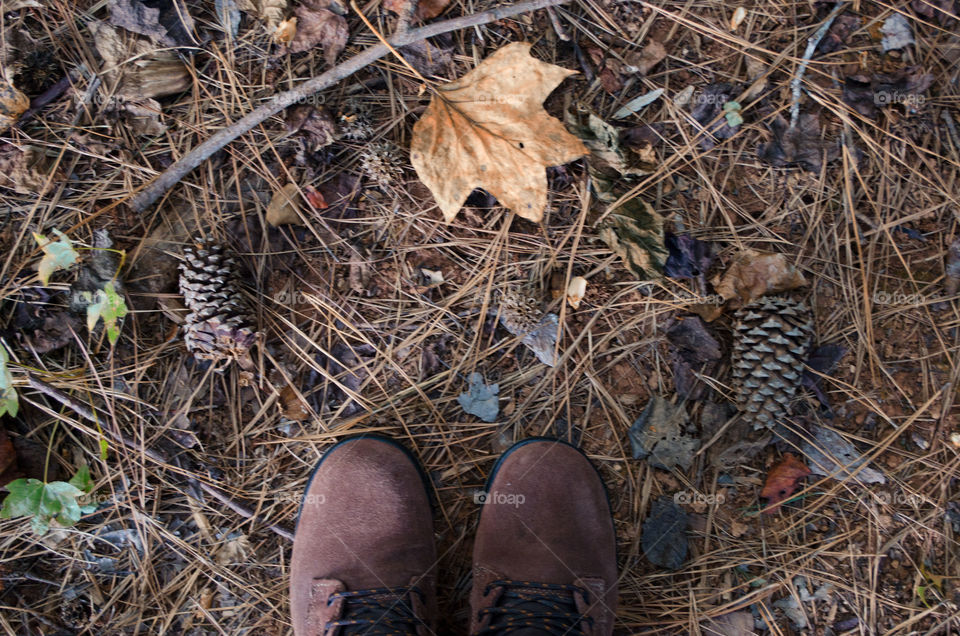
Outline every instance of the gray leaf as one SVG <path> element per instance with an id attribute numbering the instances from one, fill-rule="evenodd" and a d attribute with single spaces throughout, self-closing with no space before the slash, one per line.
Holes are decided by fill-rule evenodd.
<path id="1" fill-rule="evenodd" d="M 652 503 L 651 512 L 643 524 L 641 542 L 644 554 L 653 564 L 673 570 L 679 569 L 687 556 L 687 532 L 688 522 L 687 513 L 668 497 L 660 497 Z"/>
<path id="2" fill-rule="evenodd" d="M 668 470 L 678 465 L 685 470 L 689 469 L 693 458 L 693 454 L 699 447 L 701 441 L 685 434 L 680 427 L 687 422 L 686 413 L 682 406 L 672 404 L 658 395 L 654 395 L 643 412 L 630 428 L 629 437 L 635 459 L 646 459 L 652 466 Z"/>
<path id="3" fill-rule="evenodd" d="M 867 462 L 851 443 L 837 433 L 829 429 L 814 426 L 812 431 L 814 438 L 814 442 L 804 442 L 803 451 L 810 462 L 809 467 L 813 474 L 824 476 L 832 475 L 834 479 L 843 480 L 849 479 L 856 473 L 855 480 L 865 483 L 886 483 L 885 476 L 879 471 L 866 466 L 857 470 Z"/>
<path id="4" fill-rule="evenodd" d="M 495 422 L 499 412 L 499 402 L 498 398 L 499 384 L 488 385 L 484 383 L 483 376 L 479 373 L 473 372 L 468 377 L 468 392 L 462 393 L 458 396 L 458 401 L 465 412 L 476 416 L 485 422 Z"/>

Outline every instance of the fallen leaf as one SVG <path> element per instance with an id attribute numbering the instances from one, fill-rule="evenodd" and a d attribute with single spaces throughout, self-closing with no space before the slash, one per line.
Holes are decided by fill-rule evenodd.
<path id="1" fill-rule="evenodd" d="M 682 398 L 694 400 L 702 399 L 709 386 L 699 379 L 704 376 L 710 376 L 716 371 L 717 363 L 722 357 L 720 346 L 700 317 L 690 316 L 678 320 L 667 332 L 667 338 L 672 346 L 671 361 L 675 390 Z"/>
<path id="2" fill-rule="evenodd" d="M 284 125 L 288 133 L 292 134 L 297 133 L 304 137 L 310 152 L 314 152 L 333 143 L 337 137 L 337 127 L 331 115 L 327 109 L 307 104 L 302 104 L 291 107 L 286 111 Z"/>
<path id="3" fill-rule="evenodd" d="M 324 53 L 324 59 L 329 66 L 335 65 L 337 56 L 345 49 L 349 34 L 346 19 L 330 10 L 328 0 L 302 0 L 301 4 L 295 8 L 296 32 L 289 45 L 289 53 L 298 53 L 310 50 L 317 46 L 322 46 Z"/>
<path id="4" fill-rule="evenodd" d="M 829 162 L 839 157 L 839 150 L 835 144 L 829 144 L 823 140 L 819 122 L 819 115 L 815 113 L 799 116 L 797 128 L 791 130 L 785 118 L 778 114 L 769 125 L 772 136 L 771 141 L 760 145 L 757 152 L 760 159 L 776 167 L 798 166 L 809 171 L 819 173 L 824 161 Z"/>
<path id="5" fill-rule="evenodd" d="M 613 119 L 622 119 L 637 113 L 648 105 L 659 99 L 666 90 L 661 88 L 652 90 L 633 99 L 622 107 L 613 115 Z"/>
<path id="6" fill-rule="evenodd" d="M 231 533 L 223 543 L 217 548 L 215 556 L 217 563 L 222 566 L 226 566 L 234 564 L 241 564 L 247 562 L 247 555 L 252 552 L 252 547 L 247 535 L 236 533 Z"/>
<path id="7" fill-rule="evenodd" d="M 735 32 L 739 27 L 747 16 L 747 10 L 742 6 L 738 6 L 735 10 L 730 20 L 730 30 Z"/>
<path id="8" fill-rule="evenodd" d="M 237 0 L 237 5 L 239 9 L 245 12 L 257 14 L 260 19 L 264 22 L 267 32 L 272 35 L 284 19 L 287 8 L 287 0 Z"/>
<path id="9" fill-rule="evenodd" d="M 9 188 L 20 194 L 41 195 L 45 193 L 49 181 L 50 185 L 66 178 L 58 166 L 51 178 L 50 171 L 50 162 L 42 149 L 34 146 L 27 146 L 21 149 L 11 144 L 5 144 L 0 150 L 0 187 Z"/>
<path id="10" fill-rule="evenodd" d="M 926 18 L 931 19 L 935 18 L 942 25 L 952 24 L 960 15 L 960 8 L 957 7 L 954 0 L 912 0 L 911 7 L 920 15 Z"/>
<path id="11" fill-rule="evenodd" d="M 18 414 L 18 397 L 8 365 L 9 359 L 8 354 L 4 345 L 0 344 L 0 417 L 7 414 L 14 417 Z"/>
<path id="12" fill-rule="evenodd" d="M 694 279 L 703 276 L 709 268 L 713 261 L 713 257 L 710 243 L 704 242 L 686 233 L 678 235 L 670 233 L 665 233 L 665 245 L 668 251 L 668 256 L 664 266 L 664 274 L 670 278 L 685 279 Z"/>
<path id="13" fill-rule="evenodd" d="M 423 116 L 414 126 L 411 148 L 411 162 L 419 177 L 434 195 L 446 221 L 452 221 L 474 188 L 482 187 L 519 216 L 535 222 L 540 222 L 547 200 L 546 167 L 564 164 L 586 154 L 583 143 L 568 132 L 560 121 L 548 115 L 541 104 L 559 83 L 575 72 L 536 59 L 530 56 L 530 43 L 516 42 L 501 48 L 460 79 L 440 87 Z"/>
<path id="14" fill-rule="evenodd" d="M 509 333 L 521 338 L 522 343 L 533 352 L 541 362 L 551 367 L 555 365 L 557 360 L 555 349 L 558 335 L 558 317 L 552 313 L 544 314 L 539 308 L 535 300 L 518 291 L 508 290 L 502 293 L 498 310 L 500 322 Z"/>
<path id="15" fill-rule="evenodd" d="M 781 461 L 769 472 L 763 487 L 760 493 L 760 497 L 767 499 L 768 503 L 763 512 L 767 514 L 773 514 L 777 512 L 781 504 L 789 499 L 798 487 L 797 481 L 811 473 L 810 469 L 790 453 L 786 453 Z"/>
<path id="16" fill-rule="evenodd" d="M 852 33 L 860 28 L 862 24 L 862 20 L 859 16 L 847 15 L 840 15 L 834 21 L 827 33 L 818 45 L 816 50 L 824 54 L 828 54 L 839 50 L 845 47 L 847 40 Z"/>
<path id="17" fill-rule="evenodd" d="M 130 100 L 135 102 L 182 92 L 192 87 L 193 79 L 184 63 L 175 50 L 161 50 L 147 38 L 131 34 L 125 35 L 114 27 L 105 23 L 92 21 L 89 26 L 95 48 L 103 60 L 102 76 L 105 84 L 101 89 L 104 95 L 114 93 L 121 101 Z"/>
<path id="18" fill-rule="evenodd" d="M 688 515 L 671 497 L 660 497 L 652 502 L 651 510 L 642 527 L 641 545 L 645 556 L 655 565 L 672 570 L 678 570 L 686 559 L 688 550 L 687 541 Z"/>
<path id="19" fill-rule="evenodd" d="M 882 38 L 881 44 L 883 52 L 885 53 L 891 50 L 897 50 L 913 44 L 914 40 L 909 22 L 901 13 L 893 13 L 884 22 L 881 28 Z"/>
<path id="20" fill-rule="evenodd" d="M 92 332 L 98 321 L 103 321 L 110 344 L 115 344 L 119 336 L 120 328 L 117 322 L 128 314 L 128 310 L 124 298 L 117 291 L 113 281 L 107 283 L 103 290 L 97 290 L 95 294 L 91 294 L 91 301 L 87 308 L 87 329 Z"/>
<path id="21" fill-rule="evenodd" d="M 574 310 L 578 309 L 583 298 L 586 292 L 587 283 L 586 279 L 581 276 L 576 276 L 571 279 L 566 291 L 566 297 L 567 301 Z"/>
<path id="22" fill-rule="evenodd" d="M 707 85 L 694 100 L 696 104 L 691 113 L 692 118 L 706 131 L 700 138 L 699 144 L 703 150 L 709 150 L 716 146 L 718 141 L 730 138 L 737 132 L 736 128 L 730 126 L 727 119 L 722 117 L 712 125 L 708 125 L 723 113 L 724 105 L 731 101 L 738 93 L 732 84 L 724 83 Z"/>
<path id="23" fill-rule="evenodd" d="M 165 47 L 185 47 L 198 45 L 192 35 L 195 25 L 183 0 L 109 0 L 110 22 L 114 25 L 148 37 L 155 42 Z"/>
<path id="24" fill-rule="evenodd" d="M 0 132 L 5 131 L 17 121 L 22 113 L 26 111 L 30 105 L 30 99 L 23 93 L 0 76 Z"/>
<path id="25" fill-rule="evenodd" d="M 268 223 L 274 227 L 285 224 L 302 225 L 302 220 L 298 212 L 298 204 L 301 198 L 297 184 L 292 183 L 288 183 L 279 191 L 274 194 L 268 206 L 266 213 L 266 219 Z"/>
<path id="26" fill-rule="evenodd" d="M 748 611 L 739 611 L 707 619 L 700 622 L 700 629 L 704 636 L 755 636 L 753 615 Z"/>
<path id="27" fill-rule="evenodd" d="M 448 42 L 443 46 L 438 46 L 428 40 L 423 40 L 400 48 L 400 52 L 408 63 L 424 76 L 429 77 L 435 76 L 451 68 L 453 63 L 452 44 Z"/>
<path id="28" fill-rule="evenodd" d="M 639 418 L 631 426 L 628 433 L 631 444 L 634 459 L 645 459 L 651 466 L 667 470 L 679 466 L 684 470 L 689 470 L 693 460 L 693 455 L 700 445 L 700 441 L 686 434 L 683 430 L 687 423 L 687 414 L 682 404 L 673 404 L 655 393 Z"/>
<path id="29" fill-rule="evenodd" d="M 490 423 L 496 421 L 499 411 L 499 384 L 486 384 L 481 373 L 473 372 L 468 377 L 468 391 L 460 394 L 457 399 L 461 407 L 466 413 L 479 417 L 482 421 Z"/>
<path id="30" fill-rule="evenodd" d="M 713 465 L 722 470 L 730 470 L 740 465 L 749 463 L 761 451 L 769 445 L 772 439 L 772 434 L 766 433 L 761 438 L 756 440 L 744 439 L 739 439 L 721 452 L 715 455 L 711 461 Z"/>
<path id="31" fill-rule="evenodd" d="M 214 6 L 216 15 L 225 34 L 230 38 L 236 38 L 239 29 L 241 18 L 240 12 L 234 0 L 215 0 Z"/>
<path id="32" fill-rule="evenodd" d="M 51 241 L 45 236 L 35 232 L 32 234 L 44 254 L 38 266 L 38 275 L 41 282 L 44 286 L 48 285 L 51 274 L 56 271 L 68 268 L 77 262 L 78 255 L 74 248 L 71 240 L 60 230 L 54 228 L 53 232 L 58 236 L 58 241 Z"/>
<path id="33" fill-rule="evenodd" d="M 133 99 L 123 100 L 116 104 L 113 110 L 118 113 L 121 121 L 136 135 L 155 136 L 164 133 L 168 127 L 162 123 L 162 108 L 159 102 L 151 98 L 144 99 Z"/>
<path id="34" fill-rule="evenodd" d="M 624 70 L 637 73 L 641 75 L 646 75 L 667 56 L 667 51 L 663 44 L 656 40 L 651 39 L 640 52 L 634 52 L 626 56 L 626 61 L 627 65 Z"/>
<path id="35" fill-rule="evenodd" d="M 590 152 L 588 160 L 591 170 L 591 175 L 602 174 L 608 178 L 619 176 L 644 175 L 653 173 L 653 166 L 639 166 L 640 160 L 630 148 L 621 148 L 619 131 L 592 113 L 590 113 L 586 125 L 580 126 L 568 116 L 567 125 L 580 139 Z M 616 200 L 611 195 L 607 200 Z"/>
<path id="36" fill-rule="evenodd" d="M 281 390 L 278 398 L 282 416 L 291 420 L 301 422 L 310 419 L 310 411 L 308 406 L 301 398 L 297 390 L 292 385 L 286 385 Z"/>
<path id="37" fill-rule="evenodd" d="M 949 246 L 945 270 L 946 281 L 945 286 L 945 291 L 948 296 L 954 296 L 960 287 L 960 237 L 957 237 Z"/>
<path id="38" fill-rule="evenodd" d="M 859 74 L 846 77 L 842 91 L 842 100 L 863 116 L 871 119 L 876 117 L 881 107 L 897 104 L 914 109 L 923 104 L 926 98 L 922 95 L 933 84 L 934 75 L 924 72 L 920 66 L 911 66 L 889 73 Z"/>
<path id="39" fill-rule="evenodd" d="M 641 280 L 654 280 L 660 278 L 669 252 L 665 246 L 665 238 L 663 218 L 648 204 L 639 198 L 633 198 L 624 203 L 608 216 L 598 230 L 598 236 L 616 254 L 623 260 L 625 266 Z M 604 183 L 594 179 L 595 188 L 603 187 Z"/>
<path id="40" fill-rule="evenodd" d="M 304 198 L 310 206 L 317 210 L 325 209 L 329 207 L 325 200 L 324 195 L 313 186 L 308 185 L 303 187 Z"/>
<path id="41" fill-rule="evenodd" d="M 283 20 L 278 23 L 272 34 L 272 38 L 275 44 L 286 46 L 290 44 L 296 36 L 298 19 L 297 17 L 292 17 Z"/>
<path id="42" fill-rule="evenodd" d="M 817 475 L 828 476 L 841 481 L 852 479 L 858 482 L 885 484 L 886 479 L 883 473 L 866 465 L 867 461 L 850 442 L 834 431 L 825 427 L 814 426 L 812 430 L 813 440 L 804 441 L 803 452 L 810 463 L 810 472 Z"/>
<path id="43" fill-rule="evenodd" d="M 822 378 L 819 374 L 829 375 L 847 352 L 847 348 L 836 344 L 827 344 L 818 347 L 812 352 L 805 364 L 810 368 L 804 370 L 801 380 L 802 385 L 815 394 L 823 407 L 829 411 L 830 407 L 828 398 L 821 388 Z"/>
<path id="44" fill-rule="evenodd" d="M 446 8 L 450 4 L 450 0 L 421 0 L 417 3 L 417 7 L 415 15 L 416 21 L 428 20 L 436 17 L 443 13 Z M 382 7 L 386 10 L 390 11 L 398 15 L 403 15 L 409 10 L 410 0 L 384 0 Z"/>
<path id="45" fill-rule="evenodd" d="M 743 306 L 765 295 L 781 293 L 806 285 L 807 281 L 799 270 L 789 263 L 785 254 L 763 252 L 747 248 L 736 259 L 722 276 L 717 276 L 713 282 L 716 293 L 728 302 L 731 308 Z"/>

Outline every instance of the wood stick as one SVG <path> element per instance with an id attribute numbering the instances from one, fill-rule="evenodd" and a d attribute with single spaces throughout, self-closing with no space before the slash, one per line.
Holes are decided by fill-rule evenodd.
<path id="1" fill-rule="evenodd" d="M 382 43 L 370 47 L 320 75 L 304 82 L 294 89 L 276 95 L 267 102 L 213 135 L 175 162 L 131 199 L 129 205 L 135 212 L 142 212 L 154 203 L 175 184 L 215 153 L 237 138 L 284 109 L 348 77 L 388 54 L 391 48 Z M 452 31 L 478 26 L 524 13 L 565 3 L 570 0 L 530 0 L 515 5 L 499 7 L 480 13 L 453 19 L 395 34 L 389 41 L 390 46 L 400 47 Z"/>

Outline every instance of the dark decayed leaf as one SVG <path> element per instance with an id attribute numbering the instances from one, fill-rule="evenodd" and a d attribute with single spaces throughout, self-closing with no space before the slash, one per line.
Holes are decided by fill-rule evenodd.
<path id="1" fill-rule="evenodd" d="M 664 245 L 665 235 L 662 216 L 640 198 L 632 198 L 619 207 L 607 217 L 599 229 L 598 235 L 623 261 L 629 270 L 641 280 L 653 280 L 661 277 L 669 253 Z"/>
<path id="2" fill-rule="evenodd" d="M 687 536 L 688 520 L 687 513 L 669 497 L 660 497 L 652 502 L 650 514 L 644 522 L 642 528 L 641 545 L 645 556 L 655 565 L 672 570 L 678 570 L 688 555 Z"/>
<path id="3" fill-rule="evenodd" d="M 924 101 L 922 94 L 932 85 L 934 75 L 923 72 L 921 66 L 910 66 L 891 73 L 858 74 L 847 77 L 844 83 L 842 94 L 843 101 L 866 118 L 875 118 L 881 107 L 899 103 L 911 109 Z"/>
<path id="4" fill-rule="evenodd" d="M 482 374 L 475 372 L 468 375 L 468 391 L 460 394 L 458 398 L 458 402 L 465 412 L 476 416 L 485 422 L 495 422 L 499 413 L 499 384 L 485 384 Z"/>
<path id="5" fill-rule="evenodd" d="M 831 144 L 822 140 L 818 113 L 808 113 L 800 116 L 797 127 L 791 130 L 787 121 L 779 114 L 770 124 L 771 140 L 758 148 L 758 155 L 760 159 L 777 167 L 798 166 L 808 171 L 819 172 L 824 161 L 829 162 L 837 158 L 839 154 L 836 144 Z"/>
<path id="6" fill-rule="evenodd" d="M 324 58 L 328 65 L 333 66 L 337 57 L 345 48 L 349 35 L 347 23 L 345 18 L 330 10 L 330 0 L 302 0 L 301 4 L 294 10 L 297 20 L 296 33 L 288 48 L 290 53 L 298 53 L 307 51 L 317 46 L 322 46 L 324 53 Z"/>
<path id="7" fill-rule="evenodd" d="M 956 238 L 951 244 L 948 250 L 948 254 L 945 269 L 946 280 L 945 287 L 945 291 L 948 296 L 954 296 L 960 287 L 960 238 Z"/>
<path id="8" fill-rule="evenodd" d="M 669 328 L 666 335 L 672 347 L 671 356 L 671 367 L 673 372 L 675 389 L 682 398 L 695 400 L 702 398 L 707 386 L 698 379 L 700 375 L 710 375 L 716 370 L 717 362 L 723 356 L 719 344 L 699 317 L 692 316 L 682 318 Z"/>
<path id="9" fill-rule="evenodd" d="M 700 441 L 686 434 L 683 429 L 687 422 L 686 412 L 682 405 L 674 405 L 655 393 L 641 415 L 631 426 L 628 433 L 635 459 L 646 459 L 651 466 L 671 471 L 677 465 L 688 471 L 692 462 L 694 453 L 700 445 Z"/>
<path id="10" fill-rule="evenodd" d="M 802 385 L 814 393 L 823 407 L 829 411 L 830 407 L 829 400 L 821 388 L 822 379 L 817 373 L 828 375 L 834 370 L 842 357 L 847 353 L 847 349 L 841 345 L 835 344 L 828 344 L 816 347 L 805 363 L 810 368 L 804 370 L 802 377 Z"/>
<path id="11" fill-rule="evenodd" d="M 710 244 L 699 240 L 687 234 L 675 235 L 671 233 L 665 233 L 665 243 L 669 254 L 664 267 L 664 272 L 668 277 L 682 279 L 698 278 L 708 270 L 713 260 L 712 250 Z"/>
<path id="12" fill-rule="evenodd" d="M 291 106 L 286 112 L 284 124 L 288 133 L 298 133 L 304 137 L 309 151 L 314 152 L 334 142 L 338 134 L 336 125 L 330 113 L 323 107 L 317 107 L 307 104 Z"/>
<path id="13" fill-rule="evenodd" d="M 720 120 L 708 128 L 706 133 L 700 138 L 700 145 L 703 150 L 710 150 L 716 145 L 718 141 L 730 138 L 737 132 L 738 127 L 731 126 L 727 118 L 720 115 L 724 113 L 724 106 L 737 96 L 737 90 L 734 85 L 727 83 L 720 83 L 707 85 L 694 99 L 696 105 L 690 114 L 702 127 L 706 127 L 719 116 Z"/>
<path id="14" fill-rule="evenodd" d="M 935 19 L 942 25 L 953 24 L 960 16 L 960 6 L 953 0 L 912 0 L 911 6 L 918 15 L 928 19 Z"/>
<path id="15" fill-rule="evenodd" d="M 2 488 L 11 481 L 21 476 L 18 464 L 16 451 L 12 441 L 4 428 L 0 427 L 0 488 Z"/>
<path id="16" fill-rule="evenodd" d="M 842 481 L 853 479 L 862 483 L 886 483 L 886 479 L 882 472 L 865 465 L 867 461 L 850 442 L 834 431 L 825 427 L 814 426 L 811 430 L 814 439 L 803 443 L 803 453 L 808 458 L 810 470 L 813 474 L 832 477 Z"/>
<path id="17" fill-rule="evenodd" d="M 817 51 L 824 54 L 828 54 L 844 48 L 851 33 L 859 29 L 862 23 L 861 17 L 850 15 L 840 15 L 835 20 L 826 34 L 817 47 Z"/>
<path id="18" fill-rule="evenodd" d="M 182 0 L 109 0 L 110 20 L 112 24 L 146 36 L 158 44 L 168 47 L 177 47 L 196 46 L 193 36 L 194 22 Z"/>

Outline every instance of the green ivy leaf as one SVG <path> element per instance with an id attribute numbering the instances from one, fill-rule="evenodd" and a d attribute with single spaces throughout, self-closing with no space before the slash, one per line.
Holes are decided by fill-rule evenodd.
<path id="1" fill-rule="evenodd" d="M 744 122 L 742 115 L 740 114 L 741 106 L 737 101 L 729 101 L 724 104 L 723 109 L 727 123 L 731 128 L 735 128 L 743 124 Z"/>
<path id="2" fill-rule="evenodd" d="M 95 511 L 96 505 L 80 505 L 78 499 L 91 490 L 94 484 L 90 476 L 88 467 L 84 464 L 69 482 L 57 481 L 46 483 L 36 479 L 18 479 L 6 485 L 9 492 L 0 509 L 0 518 L 32 517 L 31 526 L 35 533 L 42 535 L 48 531 L 52 520 L 65 527 L 73 526 L 79 521 L 83 513 Z"/>
<path id="3" fill-rule="evenodd" d="M 88 330 L 92 331 L 100 319 L 102 319 L 107 332 L 108 339 L 111 345 L 115 344 L 119 336 L 118 320 L 129 314 L 123 297 L 117 293 L 113 281 L 107 283 L 103 290 L 97 290 L 92 303 L 87 306 L 87 324 Z"/>
<path id="4" fill-rule="evenodd" d="M 6 349 L 0 344 L 0 415 L 9 414 L 15 417 L 18 411 L 18 395 L 12 383 L 12 376 L 7 366 L 9 359 Z"/>
<path id="5" fill-rule="evenodd" d="M 38 233 L 33 233 L 33 237 L 41 248 L 44 254 L 38 266 L 38 275 L 42 284 L 47 287 L 52 273 L 58 270 L 67 268 L 76 263 L 78 255 L 74 248 L 71 240 L 60 230 L 54 229 L 53 232 L 59 237 L 59 241 L 51 241 L 45 236 Z"/>

